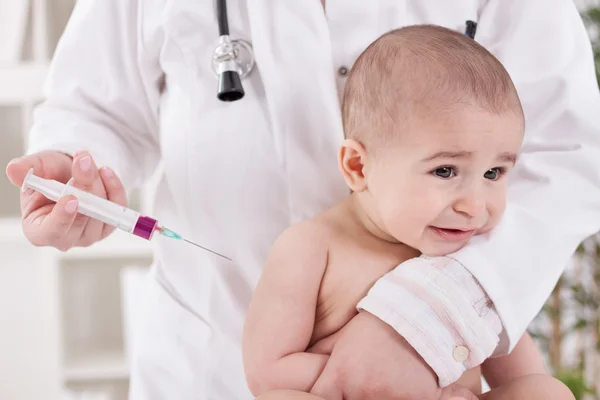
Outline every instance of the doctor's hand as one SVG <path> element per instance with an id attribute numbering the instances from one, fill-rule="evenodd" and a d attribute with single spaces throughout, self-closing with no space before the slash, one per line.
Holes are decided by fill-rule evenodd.
<path id="1" fill-rule="evenodd" d="M 440 389 L 435 374 L 413 348 L 390 326 L 366 311 L 360 311 L 342 330 L 325 368 L 310 392 L 327 400 L 362 400 L 367 399 L 390 400 L 411 400 L 415 399 L 432 400 L 445 400 L 458 399 L 473 400 L 477 399 L 470 391 L 455 385 Z"/>
<path id="2" fill-rule="evenodd" d="M 47 199 L 38 192 L 29 189 L 20 196 L 23 230 L 25 235 L 32 244 L 38 246 L 51 246 L 63 251 L 77 246 L 86 247 L 108 236 L 116 228 L 77 213 L 78 202 L 73 195 L 65 196 L 56 203 Z M 12 160 L 5 169 L 9 180 L 20 188 L 30 167 L 34 169 L 34 174 L 43 178 L 55 180 L 65 183 L 73 176 L 74 186 L 122 205 L 126 205 L 126 194 L 122 183 L 112 170 L 105 167 L 99 170 L 88 152 L 78 152 L 73 158 L 63 153 L 52 151 L 45 151 Z"/>

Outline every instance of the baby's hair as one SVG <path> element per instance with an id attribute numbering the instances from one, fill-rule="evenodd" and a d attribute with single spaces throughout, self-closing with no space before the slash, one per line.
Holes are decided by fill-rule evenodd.
<path id="1" fill-rule="evenodd" d="M 427 116 L 454 110 L 457 105 L 478 107 L 496 115 L 511 111 L 523 117 L 521 104 L 515 87 L 506 69 L 489 51 L 472 39 L 463 34 L 443 27 L 431 25 L 413 25 L 388 32 L 376 40 L 360 55 L 350 71 L 345 89 L 342 109 L 344 130 L 347 137 L 356 139 L 367 145 L 385 145 L 396 137 L 411 118 Z"/>

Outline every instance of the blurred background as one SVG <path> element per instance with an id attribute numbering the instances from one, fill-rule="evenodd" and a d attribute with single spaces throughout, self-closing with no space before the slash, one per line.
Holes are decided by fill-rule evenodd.
<path id="1" fill-rule="evenodd" d="M 0 361 L 0 400 L 122 400 L 127 398 L 129 367 L 128 355 L 133 341 L 131 327 L 135 319 L 138 301 L 136 294 L 153 259 L 147 241 L 118 232 L 95 246 L 62 253 L 53 249 L 33 247 L 23 236 L 20 222 L 19 191 L 9 183 L 4 174 L 0 174 Z M 5 166 L 12 158 L 23 154 L 27 144 L 26 134 L 31 124 L 32 110 L 42 99 L 42 87 L 49 61 L 77 0 L 0 0 L 0 165 Z M 548 302 L 529 328 L 554 374 L 570 386 L 578 399 L 600 399 L 600 256 L 600 236 L 595 236 L 582 243 Z M 600 0 L 577 0 L 577 4 L 587 25 L 595 49 L 598 71 L 600 71 Z M 152 206 L 143 200 L 151 198 L 150 185 L 130 195 L 131 207 L 143 212 Z"/>
<path id="2" fill-rule="evenodd" d="M 131 326 L 136 310 L 136 290 L 145 275 L 152 260 L 152 254 L 147 242 L 134 236 L 117 232 L 96 246 L 62 253 L 53 249 L 32 247 L 21 233 L 19 193 L 2 172 L 0 181 L 0 400 L 123 400 L 127 398 L 129 369 L 127 356 L 131 343 Z M 76 0 L 0 0 L 0 163 L 2 171 L 11 158 L 24 154 L 27 143 L 26 134 L 31 124 L 32 110 L 42 99 L 42 86 L 52 54 L 69 18 Z M 132 208 L 147 211 L 151 205 L 139 199 L 152 198 L 142 190 L 129 194 Z"/>

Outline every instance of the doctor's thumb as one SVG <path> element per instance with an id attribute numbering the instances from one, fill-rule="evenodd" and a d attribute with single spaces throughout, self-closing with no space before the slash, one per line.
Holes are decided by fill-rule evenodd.
<path id="1" fill-rule="evenodd" d="M 53 151 L 46 151 L 13 159 L 8 164 L 5 171 L 6 175 L 12 184 L 20 188 L 29 170 L 33 168 L 35 174 L 44 178 L 57 180 L 65 182 L 70 178 L 72 159 L 66 154 Z"/>

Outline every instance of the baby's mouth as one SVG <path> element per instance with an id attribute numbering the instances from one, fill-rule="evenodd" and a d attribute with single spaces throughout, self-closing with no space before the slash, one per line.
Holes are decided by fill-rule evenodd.
<path id="1" fill-rule="evenodd" d="M 447 228 L 430 226 L 430 228 L 437 236 L 443 240 L 450 241 L 462 241 L 468 239 L 475 234 L 476 230 L 472 229 Z"/>

